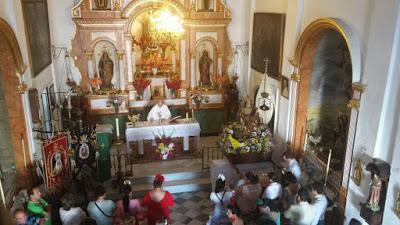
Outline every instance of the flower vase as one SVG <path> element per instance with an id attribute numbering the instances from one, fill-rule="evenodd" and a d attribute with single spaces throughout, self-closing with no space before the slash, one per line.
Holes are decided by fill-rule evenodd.
<path id="1" fill-rule="evenodd" d="M 158 68 L 154 67 L 153 69 L 152 67 L 152 72 L 154 76 L 156 76 L 158 72 Z"/>

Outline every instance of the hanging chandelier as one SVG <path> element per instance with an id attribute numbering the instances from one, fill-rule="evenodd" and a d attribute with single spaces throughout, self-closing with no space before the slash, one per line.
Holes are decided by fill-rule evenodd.
<path id="1" fill-rule="evenodd" d="M 183 32 L 183 24 L 182 19 L 178 16 L 174 15 L 168 8 L 165 7 L 159 10 L 151 11 L 149 16 L 150 20 L 150 28 L 149 30 L 152 41 L 158 44 L 169 43 L 174 40 L 178 39 L 182 36 Z"/>
<path id="2" fill-rule="evenodd" d="M 266 65 L 265 64 L 264 83 L 264 89 L 262 93 L 261 91 L 261 95 L 263 102 L 259 107 L 262 111 L 267 111 L 271 108 L 265 103 L 267 103 L 269 95 L 266 91 L 267 91 L 267 87 L 268 69 L 268 65 L 270 60 L 267 58 L 265 59 Z"/>

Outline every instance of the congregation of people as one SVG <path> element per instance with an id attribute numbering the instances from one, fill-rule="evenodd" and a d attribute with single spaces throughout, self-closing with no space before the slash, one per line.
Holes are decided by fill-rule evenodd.
<path id="1" fill-rule="evenodd" d="M 283 153 L 282 160 L 285 164 L 281 174 L 271 170 L 263 179 L 251 172 L 246 172 L 236 184 L 229 184 L 223 174 L 218 175 L 213 192 L 209 196 L 213 208 L 207 225 L 239 225 L 244 224 L 267 225 L 325 225 L 325 214 L 328 204 L 328 200 L 324 193 L 324 184 L 316 182 L 306 185 L 302 182 L 303 176 L 299 164 L 290 151 Z M 133 189 L 130 182 L 125 182 L 122 188 L 123 198 L 115 202 L 107 199 L 106 190 L 103 186 L 97 186 L 93 191 L 93 199 L 83 208 L 74 206 L 74 194 L 67 193 L 61 198 L 62 207 L 58 209 L 59 219 L 63 225 L 95 224 L 100 225 L 121 225 L 130 224 L 138 225 L 147 220 L 147 225 L 166 224 L 171 224 L 170 210 L 174 203 L 173 196 L 162 188 L 165 179 L 163 175 L 157 174 L 154 179 L 153 184 L 154 189 L 144 194 L 142 199 L 133 198 Z M 28 190 L 29 201 L 25 208 L 14 210 L 14 216 L 15 224 L 22 225 L 51 225 L 50 205 L 43 199 L 39 187 L 33 187 Z"/>

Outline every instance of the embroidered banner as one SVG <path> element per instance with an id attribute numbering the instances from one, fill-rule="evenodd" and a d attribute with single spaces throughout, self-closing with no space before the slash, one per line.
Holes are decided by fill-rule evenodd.
<path id="1" fill-rule="evenodd" d="M 69 176 L 68 146 L 67 136 L 63 134 L 54 137 L 51 139 L 45 142 L 43 150 L 44 162 L 45 166 L 46 184 L 49 191 L 51 189 L 67 177 Z"/>

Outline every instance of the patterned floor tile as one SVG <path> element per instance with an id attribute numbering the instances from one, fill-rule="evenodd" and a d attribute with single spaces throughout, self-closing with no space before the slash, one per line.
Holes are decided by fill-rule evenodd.
<path id="1" fill-rule="evenodd" d="M 171 225 L 205 225 L 208 221 L 211 210 L 211 206 L 210 204 L 209 197 L 210 193 L 203 191 L 199 191 L 195 192 L 191 192 L 175 194 L 174 195 L 175 206 L 171 208 Z"/>

